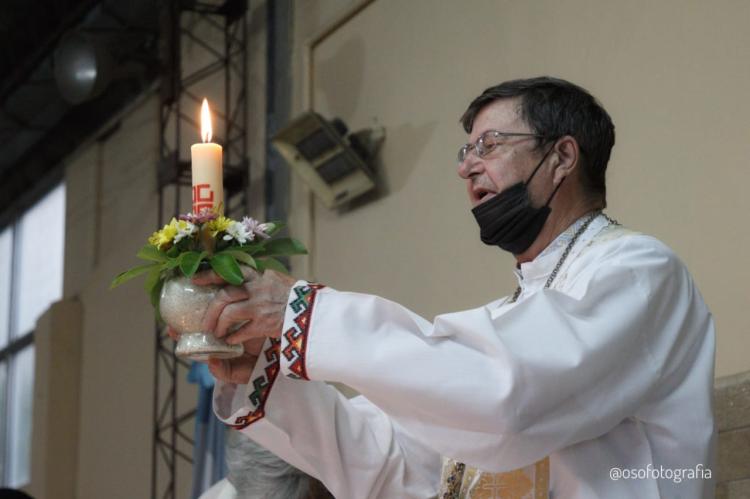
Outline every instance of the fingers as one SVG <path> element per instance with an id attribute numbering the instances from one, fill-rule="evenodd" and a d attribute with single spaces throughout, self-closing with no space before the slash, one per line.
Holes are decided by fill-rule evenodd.
<path id="1" fill-rule="evenodd" d="M 288 297 L 295 279 L 269 270 L 260 277 L 254 270 L 245 268 L 244 273 L 252 279 L 241 287 L 235 286 L 224 286 L 208 306 L 202 321 L 202 331 L 212 331 L 217 338 L 226 338 L 230 344 L 239 344 L 260 336 L 278 337 L 282 328 Z M 236 332 L 229 330 L 244 322 Z"/>
<path id="2" fill-rule="evenodd" d="M 244 300 L 248 299 L 248 293 L 244 288 L 236 286 L 224 286 L 217 294 L 208 306 L 204 315 L 201 328 L 205 331 L 213 331 L 217 324 L 217 321 L 227 305 Z"/>
<path id="3" fill-rule="evenodd" d="M 264 277 L 267 273 L 271 277 L 276 281 L 280 283 L 286 287 L 290 290 L 297 281 L 297 279 L 291 275 L 276 271 L 272 270 L 266 270 L 264 273 Z"/>
<path id="4" fill-rule="evenodd" d="M 257 361 L 258 357 L 252 355 L 246 354 L 240 357 L 232 359 L 210 359 L 208 364 L 210 373 L 216 378 L 229 383 L 238 384 L 248 384 L 252 371 Z"/>
<path id="5" fill-rule="evenodd" d="M 260 334 L 253 322 L 253 320 L 249 320 L 243 325 L 235 331 L 227 335 L 224 341 L 230 345 L 239 344 L 244 344 L 247 342 L 253 342 L 251 346 L 256 346 L 256 342 L 260 342 L 260 347 L 265 339 L 265 335 Z M 254 350 L 247 350 L 252 352 Z"/>
<path id="6" fill-rule="evenodd" d="M 248 282 L 257 279 L 260 275 L 256 270 L 252 268 L 245 265 L 241 265 L 240 268 L 245 282 Z"/>
<path id="7" fill-rule="evenodd" d="M 257 338 L 252 338 L 244 342 L 243 345 L 244 351 L 250 355 L 259 356 L 263 349 L 266 339 L 265 337 L 255 337 Z"/>
<path id="8" fill-rule="evenodd" d="M 192 278 L 192 282 L 197 285 L 223 285 L 227 283 L 217 274 L 212 270 L 205 270 L 195 274 Z"/>
<path id="9" fill-rule="evenodd" d="M 252 317 L 252 311 L 249 302 L 246 300 L 225 304 L 216 321 L 216 325 L 212 333 L 218 338 L 222 338 L 227 335 L 228 329 L 234 325 L 245 321 L 249 321 Z"/>

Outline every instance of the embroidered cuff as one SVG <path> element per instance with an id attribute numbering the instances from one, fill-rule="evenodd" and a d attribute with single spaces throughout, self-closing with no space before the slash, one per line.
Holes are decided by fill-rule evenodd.
<path id="1" fill-rule="evenodd" d="M 298 281 L 293 287 L 288 300 L 281 338 L 281 370 L 284 375 L 290 378 L 308 380 L 306 365 L 306 358 L 308 337 L 313 310 L 318 290 L 325 286 L 318 284 L 312 284 L 305 281 Z"/>
<path id="2" fill-rule="evenodd" d="M 231 427 L 240 430 L 259 420 L 265 416 L 265 406 L 279 371 L 279 361 L 280 339 L 270 339 L 265 342 L 262 351 L 254 368 L 249 382 L 246 386 L 244 406 L 250 407 L 250 411 L 244 410 L 245 414 L 236 414 L 233 421 L 224 421 Z"/>

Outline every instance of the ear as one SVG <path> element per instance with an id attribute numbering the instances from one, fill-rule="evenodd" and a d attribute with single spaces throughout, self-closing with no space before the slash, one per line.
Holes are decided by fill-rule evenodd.
<path id="1" fill-rule="evenodd" d="M 554 147 L 554 151 L 557 160 L 557 164 L 554 173 L 553 181 L 554 185 L 558 185 L 565 177 L 571 175 L 578 165 L 580 151 L 576 139 L 571 136 L 567 135 L 559 139 Z"/>

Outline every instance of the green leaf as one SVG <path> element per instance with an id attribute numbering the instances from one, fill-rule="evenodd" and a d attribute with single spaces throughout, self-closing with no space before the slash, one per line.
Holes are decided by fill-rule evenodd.
<path id="1" fill-rule="evenodd" d="M 162 323 L 164 322 L 161 316 L 160 311 L 160 300 L 161 292 L 165 282 L 165 280 L 159 274 L 159 277 L 151 288 L 148 292 L 149 298 L 151 303 L 154 308 L 155 316 L 157 322 Z"/>
<path id="2" fill-rule="evenodd" d="M 186 277 L 192 277 L 196 272 L 200 264 L 201 260 L 207 256 L 207 252 L 204 251 L 200 253 L 193 251 L 188 252 L 184 253 L 180 256 L 180 261 L 179 265 L 181 270 Z"/>
<path id="3" fill-rule="evenodd" d="M 180 258 L 168 258 L 168 259 L 162 266 L 162 270 L 170 270 L 180 265 L 181 261 L 180 262 Z"/>
<path id="4" fill-rule="evenodd" d="M 141 259 L 146 260 L 157 262 L 164 262 L 169 258 L 166 254 L 155 247 L 149 244 L 142 247 L 138 252 L 136 256 Z"/>
<path id="5" fill-rule="evenodd" d="M 144 273 L 160 267 L 159 263 L 152 263 L 135 267 L 119 274 L 112 282 L 110 286 L 110 289 L 114 288 Z"/>
<path id="6" fill-rule="evenodd" d="M 238 264 L 234 257 L 225 253 L 219 253 L 210 258 L 209 262 L 213 270 L 228 283 L 235 285 L 241 285 L 244 279 Z"/>
<path id="7" fill-rule="evenodd" d="M 302 243 L 295 239 L 291 238 L 279 238 L 268 242 L 256 255 L 259 257 L 276 256 L 283 256 L 307 254 L 307 250 Z"/>
<path id="8" fill-rule="evenodd" d="M 172 246 L 166 253 L 167 256 L 172 258 L 176 258 L 180 255 L 180 251 L 178 247 L 176 246 Z"/>
<path id="9" fill-rule="evenodd" d="M 159 325 L 163 327 L 166 324 L 161 315 L 160 312 L 159 306 L 154 307 L 155 318 L 156 320 Z M 159 287 L 159 295 L 161 292 L 161 287 L 163 286 L 163 282 Z"/>
<path id="10" fill-rule="evenodd" d="M 242 263 L 246 265 L 255 269 L 257 266 L 255 259 L 246 252 L 241 250 L 225 250 L 218 254 L 227 254 L 233 257 L 238 263 Z"/>
<path id="11" fill-rule="evenodd" d="M 159 306 L 161 291 L 165 280 L 161 278 L 161 272 L 154 272 L 151 274 L 149 274 L 146 286 L 146 289 L 152 305 L 155 309 L 158 317 L 159 313 L 158 308 Z"/>
<path id="12" fill-rule="evenodd" d="M 241 251 L 250 255 L 254 255 L 263 249 L 265 240 L 262 241 L 249 243 L 238 247 L 232 248 L 234 250 Z"/>
<path id="13" fill-rule="evenodd" d="M 289 272 L 285 265 L 277 259 L 270 257 L 266 257 L 258 260 L 259 264 L 265 269 L 269 269 L 277 271 L 285 274 L 289 274 Z"/>
<path id="14" fill-rule="evenodd" d="M 272 236 L 277 233 L 286 226 L 286 224 L 282 222 L 278 221 L 272 221 L 271 224 L 273 224 L 273 228 L 269 231 L 266 233 L 270 236 Z"/>

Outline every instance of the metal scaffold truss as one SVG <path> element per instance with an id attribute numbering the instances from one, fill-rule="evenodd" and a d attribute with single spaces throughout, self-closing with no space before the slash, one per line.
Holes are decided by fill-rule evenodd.
<path id="1" fill-rule="evenodd" d="M 224 150 L 225 213 L 230 216 L 247 212 L 249 205 L 248 119 L 247 98 L 248 53 L 247 0 L 231 0 L 215 3 L 166 0 L 161 3 L 160 19 L 162 72 L 161 77 L 158 176 L 158 228 L 170 217 L 177 215 L 185 203 L 186 191 L 191 185 L 190 164 L 183 147 L 188 131 L 196 130 L 195 137 L 199 137 L 199 127 L 194 110 L 199 108 L 202 98 L 196 90 L 213 84 L 223 86 L 223 102 L 213 103 L 212 113 L 222 132 L 212 140 L 222 145 Z M 194 441 L 185 429 L 196 416 L 195 408 L 185 410 L 178 402 L 178 383 L 185 378 L 190 367 L 189 363 L 174 356 L 174 342 L 157 325 L 154 382 L 151 498 L 176 499 L 178 466 L 180 462 L 191 464 Z M 200 48 L 203 56 L 198 67 L 186 68 L 183 49 L 187 45 Z M 209 36 L 196 36 L 194 29 L 198 24 Z M 180 479 L 189 481 L 189 476 Z"/>

